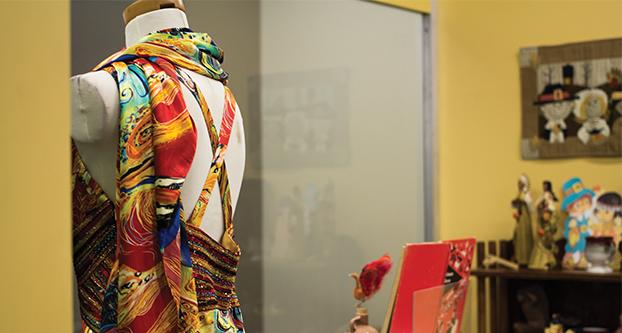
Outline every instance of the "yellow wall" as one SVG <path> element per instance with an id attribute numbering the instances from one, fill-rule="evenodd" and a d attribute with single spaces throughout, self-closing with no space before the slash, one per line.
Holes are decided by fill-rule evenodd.
<path id="1" fill-rule="evenodd" d="M 71 243 L 70 239 L 69 110 L 69 11 L 68 0 L 51 1 L 3 1 L 0 17 L 3 32 L 3 44 L 0 60 L 2 75 L 0 82 L 1 109 L 2 115 L 0 137 L 2 192 L 0 203 L 2 230 L 0 234 L 0 332 L 71 332 Z"/>
<path id="2" fill-rule="evenodd" d="M 546 45 L 622 36 L 622 1 L 454 1 L 442 0 L 437 3 L 437 72 L 439 151 L 438 207 L 439 237 L 443 239 L 472 235 L 481 240 L 510 238 L 513 230 L 509 203 L 516 194 L 516 183 L 519 173 L 526 172 L 530 177 L 537 197 L 540 191 L 542 180 L 550 179 L 559 193 L 562 182 L 572 176 L 581 176 L 588 187 L 598 183 L 609 189 L 622 192 L 622 159 L 576 159 L 541 161 L 522 161 L 519 149 L 520 127 L 520 97 L 518 51 L 520 47 Z M 474 320 L 464 331 L 476 333 Z"/>
<path id="3" fill-rule="evenodd" d="M 457 237 L 472 234 L 481 239 L 496 239 L 510 236 L 513 229 L 509 203 L 516 194 L 516 182 L 519 174 L 524 171 L 529 175 L 536 191 L 540 191 L 542 179 L 551 179 L 558 192 L 563 181 L 572 176 L 581 176 L 588 186 L 598 183 L 606 188 L 622 192 L 622 159 L 574 159 L 539 161 L 523 161 L 519 149 L 520 127 L 520 101 L 519 70 L 517 56 L 520 47 L 552 44 L 622 36 L 622 1 L 549 2 L 515 1 L 440 1 L 438 11 L 438 73 L 439 189 L 439 225 L 441 238 Z"/>

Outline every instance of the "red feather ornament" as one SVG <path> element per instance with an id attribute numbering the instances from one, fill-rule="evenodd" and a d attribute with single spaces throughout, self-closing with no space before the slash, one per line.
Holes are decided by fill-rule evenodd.
<path id="1" fill-rule="evenodd" d="M 387 253 L 380 258 L 369 263 L 364 266 L 360 274 L 353 273 L 349 275 L 355 279 L 356 283 L 353 293 L 355 299 L 361 302 L 368 300 L 372 296 L 380 290 L 384 278 L 390 270 L 392 266 L 392 259 Z"/>

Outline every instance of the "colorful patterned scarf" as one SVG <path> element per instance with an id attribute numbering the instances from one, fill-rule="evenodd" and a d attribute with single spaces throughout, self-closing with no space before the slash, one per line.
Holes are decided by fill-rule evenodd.
<path id="1" fill-rule="evenodd" d="M 221 67 L 223 53 L 207 34 L 193 32 L 188 29 L 170 29 L 148 35 L 138 44 L 116 53 L 97 66 L 95 70 L 106 70 L 117 79 L 120 96 L 120 115 L 115 216 L 117 229 L 116 257 L 105 292 L 100 332 L 146 332 L 157 333 L 180 332 L 199 332 L 199 313 L 184 214 L 179 194 L 195 154 L 197 136 L 195 126 L 187 110 L 181 91 L 178 67 L 185 68 L 225 83 L 228 76 Z M 213 169 L 221 165 L 234 118 L 223 121 L 218 149 L 214 154 Z M 235 104 L 230 91 L 225 89 L 228 100 Z M 210 172 L 211 181 L 215 182 L 216 173 Z"/>

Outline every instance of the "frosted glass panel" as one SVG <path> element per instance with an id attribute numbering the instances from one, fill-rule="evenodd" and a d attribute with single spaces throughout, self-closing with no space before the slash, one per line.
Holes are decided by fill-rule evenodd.
<path id="1" fill-rule="evenodd" d="M 422 15 L 362 1 L 262 1 L 261 5 L 260 36 L 260 77 L 251 79 L 251 90 L 256 89 L 255 103 L 258 107 L 250 120 L 254 126 L 259 124 L 261 139 L 257 165 L 261 166 L 263 217 L 263 332 L 345 332 L 346 322 L 354 315 L 353 284 L 347 273 L 358 271 L 364 263 L 388 252 L 398 261 L 402 243 L 423 240 L 423 206 L 422 183 L 423 168 L 422 97 Z M 368 303 L 372 324 L 382 326 L 393 276 L 391 274 L 383 291 Z"/>

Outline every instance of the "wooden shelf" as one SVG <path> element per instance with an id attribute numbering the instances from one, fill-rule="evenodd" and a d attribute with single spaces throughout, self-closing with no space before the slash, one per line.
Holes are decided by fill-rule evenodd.
<path id="1" fill-rule="evenodd" d="M 604 327 L 613 332 L 619 325 L 620 310 L 622 307 L 620 295 L 622 291 L 622 274 L 618 272 L 605 274 L 591 273 L 580 270 L 563 270 L 559 268 L 551 271 L 533 270 L 522 268 L 516 271 L 495 265 L 486 267 L 482 264 L 487 255 L 496 255 L 509 261 L 512 256 L 513 250 L 511 241 L 501 240 L 502 241 L 477 242 L 476 268 L 472 269 L 472 275 L 476 277 L 478 292 L 477 296 L 478 310 L 478 332 L 486 332 L 487 320 L 492 332 L 512 332 L 513 324 L 525 321 L 521 303 L 518 299 L 518 293 L 526 288 L 538 288 L 544 292 L 548 301 L 548 308 L 549 314 L 558 313 L 568 317 L 575 318 L 584 326 Z M 561 262 L 564 251 L 560 251 L 556 260 Z M 563 241 L 557 244 L 558 248 L 564 249 Z M 486 308 L 490 309 L 490 315 L 488 320 L 486 313 Z"/>
<path id="2" fill-rule="evenodd" d="M 503 268 L 475 268 L 471 274 L 478 277 L 499 277 L 507 279 L 549 280 L 567 280 L 576 281 L 599 282 L 622 283 L 622 274 L 618 272 L 601 274 L 597 273 L 592 273 L 585 271 L 573 271 L 553 270 L 549 271 L 522 269 L 516 271 Z"/>

